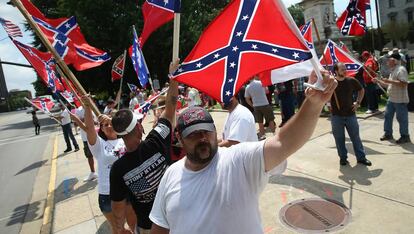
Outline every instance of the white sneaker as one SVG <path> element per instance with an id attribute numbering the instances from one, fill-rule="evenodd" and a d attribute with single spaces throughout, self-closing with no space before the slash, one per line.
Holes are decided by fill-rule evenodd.
<path id="1" fill-rule="evenodd" d="M 95 172 L 91 172 L 88 177 L 85 178 L 84 181 L 91 181 L 98 178 L 97 174 Z"/>
<path id="2" fill-rule="evenodd" d="M 372 110 L 368 110 L 364 113 L 368 114 L 372 114 L 374 112 Z"/>

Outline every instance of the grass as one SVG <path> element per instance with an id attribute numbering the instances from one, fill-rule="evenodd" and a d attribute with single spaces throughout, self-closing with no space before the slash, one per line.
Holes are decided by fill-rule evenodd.
<path id="1" fill-rule="evenodd" d="M 410 73 L 408 79 L 410 82 L 414 82 L 414 73 L 412 73 L 414 72 Z"/>

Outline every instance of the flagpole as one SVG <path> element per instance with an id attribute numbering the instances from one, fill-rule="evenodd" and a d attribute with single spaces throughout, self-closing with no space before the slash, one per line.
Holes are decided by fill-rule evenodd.
<path id="1" fill-rule="evenodd" d="M 325 63 L 326 65 L 325 69 L 328 70 L 329 70 L 327 66 L 329 66 L 326 64 L 328 64 L 326 59 L 324 55 L 324 51 L 325 50 L 321 49 L 323 45 L 322 45 L 318 29 L 316 24 L 314 18 L 312 18 L 312 22 L 315 29 L 315 31 L 318 41 L 318 45 Z M 339 111 L 340 109 L 340 107 L 338 98 L 336 94 L 335 89 L 333 93 L 335 101 L 335 102 L 338 108 Z"/>
<path id="2" fill-rule="evenodd" d="M 64 79 L 70 90 L 76 97 L 78 100 L 82 105 L 83 107 L 83 103 L 81 99 L 69 80 L 67 79 L 65 75 L 62 71 L 59 66 L 56 66 L 56 69 L 62 78 Z M 94 103 L 91 105 L 95 105 Z"/>
<path id="3" fill-rule="evenodd" d="M 174 23 L 173 40 L 173 50 L 172 61 L 177 61 L 175 60 L 179 58 L 179 45 L 180 27 L 180 13 L 175 13 L 174 19 Z"/>
<path id="4" fill-rule="evenodd" d="M 37 106 L 31 101 L 26 97 L 23 98 L 34 107 L 39 110 L 44 112 L 45 110 L 42 109 Z M 58 123 L 61 124 L 61 122 L 54 117 L 53 117 L 49 111 L 47 111 L 46 114 L 48 114 L 49 117 L 54 120 Z"/>
<path id="5" fill-rule="evenodd" d="M 121 93 L 122 96 L 122 90 L 123 80 L 123 76 L 124 72 L 122 72 L 122 76 L 121 77 L 119 91 L 117 91 Z M 126 50 L 124 50 L 124 56 L 123 63 L 122 67 L 124 68 L 125 67 L 126 55 Z M 120 102 L 118 102 L 117 108 L 119 111 L 120 107 Z"/>
<path id="6" fill-rule="evenodd" d="M 372 8 L 370 8 L 370 15 L 371 27 L 371 31 L 372 47 L 372 51 L 374 54 L 375 50 L 375 45 L 374 32 L 373 23 L 372 12 Z"/>
<path id="7" fill-rule="evenodd" d="M 37 35 L 45 46 L 52 54 L 55 59 L 63 71 L 72 82 L 77 90 L 83 95 L 86 95 L 86 92 L 69 68 L 59 55 L 46 37 L 44 36 L 39 27 L 34 21 L 33 19 L 28 12 L 23 6 L 20 1 L 21 0 L 11 0 L 13 4 L 17 7 Z M 98 109 L 95 105 L 92 105 L 92 109 L 95 114 L 99 117 L 100 113 Z"/>

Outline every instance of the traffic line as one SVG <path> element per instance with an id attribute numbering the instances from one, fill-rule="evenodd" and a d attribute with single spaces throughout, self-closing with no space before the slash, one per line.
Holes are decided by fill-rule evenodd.
<path id="1" fill-rule="evenodd" d="M 49 183 L 47 197 L 46 202 L 46 206 L 44 211 L 43 222 L 43 226 L 44 226 L 52 222 L 52 218 L 54 206 L 54 193 L 56 181 L 57 163 L 57 156 L 58 140 L 57 136 L 55 136 L 54 145 L 51 163 L 51 170 Z"/>

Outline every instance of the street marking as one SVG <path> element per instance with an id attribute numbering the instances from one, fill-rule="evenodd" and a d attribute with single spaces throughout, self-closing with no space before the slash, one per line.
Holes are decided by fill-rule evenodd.
<path id="1" fill-rule="evenodd" d="M 56 135 L 55 138 L 54 145 L 51 163 L 51 169 L 50 178 L 47 197 L 46 202 L 46 206 L 44 212 L 43 221 L 43 225 L 45 225 L 51 222 L 52 220 L 52 214 L 54 207 L 54 193 L 56 180 L 57 162 L 57 157 L 58 139 Z"/>

